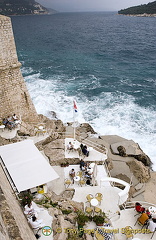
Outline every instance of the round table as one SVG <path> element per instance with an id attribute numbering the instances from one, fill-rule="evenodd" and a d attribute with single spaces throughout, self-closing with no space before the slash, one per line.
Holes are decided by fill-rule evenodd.
<path id="1" fill-rule="evenodd" d="M 91 163 L 89 166 L 89 167 L 94 168 L 95 164 L 96 163 Z"/>
<path id="2" fill-rule="evenodd" d="M 4 131 L 5 125 L 0 125 L 0 130 L 1 128 L 3 132 Z"/>
<path id="3" fill-rule="evenodd" d="M 39 126 L 38 128 L 39 130 L 43 130 L 44 127 L 43 126 Z"/>
<path id="4" fill-rule="evenodd" d="M 92 198 L 90 202 L 92 206 L 97 206 L 99 202 L 98 201 L 97 199 L 93 198 L 93 200 Z"/>
<path id="5" fill-rule="evenodd" d="M 148 209 L 152 216 L 155 215 L 156 215 L 156 207 L 152 206 L 151 205 Z"/>
<path id="6" fill-rule="evenodd" d="M 77 182 L 81 179 L 80 178 L 79 176 L 75 176 L 74 179 L 75 182 Z"/>

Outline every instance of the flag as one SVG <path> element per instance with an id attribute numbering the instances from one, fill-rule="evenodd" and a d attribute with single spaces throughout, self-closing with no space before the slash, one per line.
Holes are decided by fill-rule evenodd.
<path id="1" fill-rule="evenodd" d="M 74 105 L 74 111 L 77 112 L 77 106 L 75 101 L 73 101 Z"/>

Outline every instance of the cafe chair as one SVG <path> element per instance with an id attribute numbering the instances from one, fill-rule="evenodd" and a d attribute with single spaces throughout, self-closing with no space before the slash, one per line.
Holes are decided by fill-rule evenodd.
<path id="1" fill-rule="evenodd" d="M 156 231 L 156 227 L 151 237 L 151 239 L 152 239 Z"/>
<path id="2" fill-rule="evenodd" d="M 103 195 L 100 193 L 96 193 L 95 198 L 99 201 L 100 205 L 103 198 Z"/>
<path id="3" fill-rule="evenodd" d="M 71 180 L 66 178 L 64 183 L 67 188 L 72 184 L 72 181 Z"/>
<path id="4" fill-rule="evenodd" d="M 88 203 L 89 202 L 90 203 L 93 198 L 94 198 L 92 194 L 88 194 L 86 197 Z"/>
<path id="5" fill-rule="evenodd" d="M 142 213 L 142 214 L 137 220 L 134 225 L 135 226 L 137 222 L 142 228 L 141 229 L 145 226 L 147 225 L 149 217 L 148 216 L 146 213 Z"/>
<path id="6" fill-rule="evenodd" d="M 86 183 L 87 182 L 83 179 L 82 178 L 79 182 L 79 184 L 81 187 L 85 185 Z"/>
<path id="7" fill-rule="evenodd" d="M 102 213 L 102 209 L 97 207 L 94 208 L 94 213 L 101 214 Z"/>
<path id="8" fill-rule="evenodd" d="M 83 172 L 82 171 L 78 171 L 76 175 L 80 177 L 81 179 L 83 176 Z"/>
<path id="9" fill-rule="evenodd" d="M 90 215 L 92 215 L 93 211 L 94 210 L 90 207 L 86 206 L 85 208 L 85 212 Z"/>

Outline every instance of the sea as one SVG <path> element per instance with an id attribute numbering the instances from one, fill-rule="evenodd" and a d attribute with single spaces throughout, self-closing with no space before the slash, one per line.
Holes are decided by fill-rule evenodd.
<path id="1" fill-rule="evenodd" d="M 79 13 L 59 13 L 51 15 L 39 15 L 15 16 L 11 17 L 19 62 L 22 63 L 22 73 L 30 93 L 32 99 L 38 113 L 43 114 L 50 118 L 54 118 L 54 111 L 58 119 L 61 119 L 65 123 L 73 121 L 73 101 L 76 101 L 78 111 L 75 114 L 75 121 L 79 124 L 87 121 L 94 129 L 98 135 L 118 135 L 127 139 L 131 139 L 138 143 L 143 150 L 151 159 L 153 163 L 153 170 L 156 171 L 156 18 L 152 17 L 135 17 L 120 15 L 115 12 L 83 12 Z"/>

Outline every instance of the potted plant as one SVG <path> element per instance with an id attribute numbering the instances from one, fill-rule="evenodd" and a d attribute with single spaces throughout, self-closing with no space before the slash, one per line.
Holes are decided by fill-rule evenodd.
<path id="1" fill-rule="evenodd" d="M 97 226 L 103 226 L 103 225 L 105 221 L 105 217 L 106 219 L 105 214 L 102 215 L 95 215 L 93 218 L 94 223 L 95 222 Z"/>
<path id="2" fill-rule="evenodd" d="M 83 226 L 84 228 L 85 223 L 89 221 L 89 217 L 86 215 L 84 215 L 86 214 L 80 211 L 77 212 L 77 216 L 76 221 L 77 219 L 79 233 L 79 237 L 82 237 L 84 233 Z"/>

